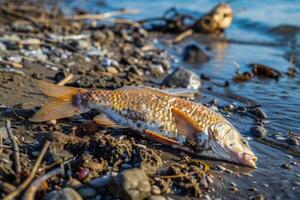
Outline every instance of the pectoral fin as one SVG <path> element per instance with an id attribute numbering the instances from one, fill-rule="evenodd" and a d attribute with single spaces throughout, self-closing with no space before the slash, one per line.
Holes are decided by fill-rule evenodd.
<path id="1" fill-rule="evenodd" d="M 108 128 L 129 128 L 127 127 L 126 127 L 122 125 L 121 125 L 113 119 L 105 114 L 100 114 L 93 118 L 94 121 L 100 125 L 104 126 Z"/>
<path id="2" fill-rule="evenodd" d="M 174 140 L 163 136 L 151 130 L 145 130 L 144 133 L 152 139 L 163 143 L 165 144 L 172 145 L 179 145 L 179 143 L 178 142 Z"/>
<path id="3" fill-rule="evenodd" d="M 176 127 L 177 128 L 179 133 L 191 139 L 196 139 L 197 135 L 198 134 L 204 131 L 201 129 L 193 119 L 192 119 L 186 114 L 178 109 L 174 108 L 172 108 L 171 111 L 173 115 L 175 121 Z"/>

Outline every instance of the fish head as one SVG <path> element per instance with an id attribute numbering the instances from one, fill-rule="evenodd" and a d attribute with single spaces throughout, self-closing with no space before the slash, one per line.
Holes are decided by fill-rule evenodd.
<path id="1" fill-rule="evenodd" d="M 256 164 L 257 158 L 251 149 L 248 143 L 234 127 L 229 122 L 225 121 L 224 122 L 220 122 L 213 125 L 208 129 L 209 140 L 210 146 L 212 150 L 214 155 L 219 158 L 254 168 L 256 168 Z"/>

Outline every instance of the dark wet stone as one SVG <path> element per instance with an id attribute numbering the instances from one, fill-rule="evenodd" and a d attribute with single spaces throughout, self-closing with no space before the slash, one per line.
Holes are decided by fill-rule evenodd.
<path id="1" fill-rule="evenodd" d="M 78 191 L 82 197 L 83 199 L 92 198 L 96 196 L 97 194 L 97 190 L 96 190 L 93 188 L 85 187 L 87 188 L 82 188 L 78 190 Z"/>
<path id="2" fill-rule="evenodd" d="M 126 170 L 114 177 L 110 188 L 112 192 L 117 193 L 121 197 L 125 199 L 132 200 L 139 200 L 144 199 L 150 196 L 151 192 L 151 186 L 148 178 L 143 170 L 136 168 L 134 169 Z"/>
<path id="3" fill-rule="evenodd" d="M 62 200 L 60 199 L 69 200 L 82 200 L 82 198 L 74 189 L 70 188 L 65 188 L 62 190 L 56 190 L 52 191 L 46 195 L 44 199 L 49 200 Z"/>
<path id="4" fill-rule="evenodd" d="M 163 84 L 170 87 L 174 86 L 184 88 L 199 89 L 201 85 L 201 81 L 199 76 L 197 74 L 190 70 L 183 68 L 178 68 L 174 71 L 164 79 Z"/>
<path id="5" fill-rule="evenodd" d="M 287 143 L 291 145 L 294 145 L 298 146 L 299 144 L 299 140 L 296 138 L 288 138 L 286 141 Z"/>
<path id="6" fill-rule="evenodd" d="M 262 138 L 266 137 L 267 133 L 267 130 L 262 126 L 255 126 L 251 128 L 251 132 L 253 136 L 258 138 Z"/>
<path id="7" fill-rule="evenodd" d="M 54 77 L 54 78 L 56 82 L 60 82 L 62 80 L 66 77 L 66 73 L 62 71 L 58 72 L 57 72 Z"/>
<path id="8" fill-rule="evenodd" d="M 269 31 L 274 34 L 285 36 L 292 36 L 296 34 L 300 33 L 300 28 L 299 26 L 289 25 L 281 25 L 274 27 L 271 29 Z"/>
<path id="9" fill-rule="evenodd" d="M 257 117 L 262 119 L 266 119 L 267 117 L 267 115 L 261 108 L 257 107 L 259 108 L 251 109 L 251 111 L 249 111 Z"/>
<path id="10" fill-rule="evenodd" d="M 282 74 L 278 71 L 268 66 L 263 64 L 252 63 L 248 65 L 252 67 L 252 71 L 254 75 L 255 73 L 255 75 L 263 77 L 270 78 L 278 80 L 281 75 Z"/>
<path id="11" fill-rule="evenodd" d="M 196 45 L 193 44 L 191 45 L 186 46 L 183 52 L 183 61 L 189 64 L 200 65 L 209 61 L 209 57 L 205 54 L 203 50 L 202 50 Z"/>

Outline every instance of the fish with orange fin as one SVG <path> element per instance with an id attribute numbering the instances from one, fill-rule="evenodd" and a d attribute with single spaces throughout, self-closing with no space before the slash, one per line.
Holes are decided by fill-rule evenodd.
<path id="1" fill-rule="evenodd" d="M 95 117 L 94 121 L 103 126 L 110 128 L 132 128 L 155 140 L 159 141 L 166 144 L 183 146 L 187 139 L 194 141 L 202 147 L 201 153 L 207 151 L 211 151 L 215 158 L 221 159 L 255 168 L 257 158 L 246 141 L 234 127 L 231 123 L 224 118 L 221 114 L 217 113 L 202 105 L 179 97 L 180 92 L 175 95 L 171 90 L 167 91 L 146 87 L 140 87 L 126 86 L 122 88 L 114 90 L 91 90 L 57 85 L 42 81 L 38 81 L 38 88 L 48 96 L 52 97 L 52 101 L 36 113 L 30 120 L 34 122 L 40 122 L 59 119 L 68 117 L 89 111 L 91 109 L 98 109 L 101 114 Z"/>

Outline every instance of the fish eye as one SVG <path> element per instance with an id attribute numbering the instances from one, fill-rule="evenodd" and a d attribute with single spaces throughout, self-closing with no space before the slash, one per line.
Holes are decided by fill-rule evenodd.
<path id="1" fill-rule="evenodd" d="M 243 139 L 241 139 L 242 145 L 243 143 L 246 147 L 248 145 L 247 141 Z"/>

